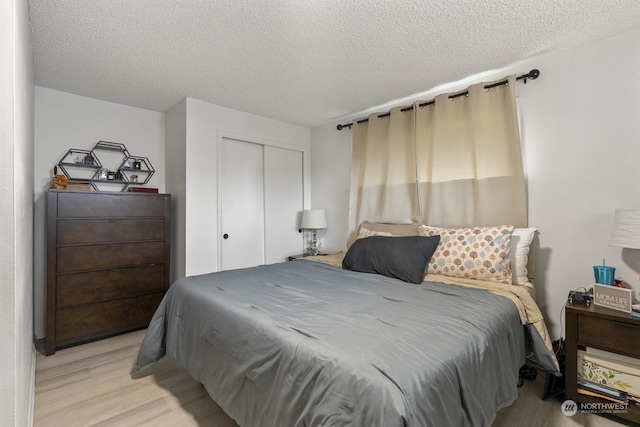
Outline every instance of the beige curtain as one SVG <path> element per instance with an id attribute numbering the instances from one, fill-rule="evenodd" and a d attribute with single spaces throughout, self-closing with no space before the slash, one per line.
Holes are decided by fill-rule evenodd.
<path id="1" fill-rule="evenodd" d="M 416 102 L 413 109 L 403 113 L 399 107 L 392 110 L 389 116 L 379 118 L 377 114 L 371 115 L 368 122 L 353 125 L 350 229 L 354 230 L 362 220 L 381 222 L 418 222 L 435 226 L 455 227 L 506 224 L 522 227 L 527 225 L 526 197 L 514 91 L 515 77 L 510 76 L 507 84 L 484 90 L 492 82 L 477 84 L 468 88 L 468 95 L 451 98 L 449 93 L 435 97 L 435 103 L 422 107 Z"/>
<path id="2" fill-rule="evenodd" d="M 354 124 L 352 149 L 350 225 L 349 229 L 353 231 L 362 220 L 390 223 L 406 223 L 419 222 L 420 217 L 417 192 L 415 153 L 415 115 L 409 111 L 403 113 L 399 107 L 391 110 L 389 114 L 382 117 L 377 114 L 370 115 L 368 123 Z"/>

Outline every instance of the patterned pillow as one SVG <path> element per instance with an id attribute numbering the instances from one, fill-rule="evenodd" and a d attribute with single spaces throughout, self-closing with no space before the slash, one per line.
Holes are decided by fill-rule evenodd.
<path id="1" fill-rule="evenodd" d="M 422 225 L 420 229 L 420 235 L 425 236 L 441 235 L 441 240 L 428 266 L 428 273 L 463 278 L 467 278 L 492 281 L 508 284 L 512 284 L 512 275 L 510 263 L 511 239 L 514 227 L 505 225 L 492 227 L 457 228 L 447 229 Z"/>

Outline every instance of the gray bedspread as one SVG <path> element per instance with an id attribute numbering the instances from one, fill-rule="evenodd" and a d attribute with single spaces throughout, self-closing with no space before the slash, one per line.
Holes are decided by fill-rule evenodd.
<path id="1" fill-rule="evenodd" d="M 248 427 L 339 426 L 393 427 L 398 426 L 491 426 L 497 410 L 512 403 L 517 397 L 518 370 L 525 363 L 525 332 L 514 304 L 508 299 L 479 290 L 428 282 L 417 285 L 378 275 L 352 272 L 316 262 L 303 260 L 229 271 L 180 279 L 172 285 L 151 321 L 138 355 L 136 370 L 141 371 L 165 355 L 176 360 L 204 385 L 210 395 L 239 425 Z"/>

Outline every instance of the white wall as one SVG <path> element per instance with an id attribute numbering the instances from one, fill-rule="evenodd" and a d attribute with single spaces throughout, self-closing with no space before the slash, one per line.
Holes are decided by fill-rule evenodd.
<path id="1" fill-rule="evenodd" d="M 186 99 L 181 102 L 166 112 L 165 127 L 165 143 L 166 167 L 165 171 L 166 179 L 166 191 L 172 195 L 172 226 L 171 277 L 171 284 L 176 278 L 185 276 L 185 220 L 186 214 L 185 210 L 186 178 L 185 168 L 186 164 Z"/>
<path id="2" fill-rule="evenodd" d="M 305 206 L 309 206 L 309 165 L 310 129 L 187 98 L 184 113 L 186 117 L 186 158 L 167 158 L 167 168 L 176 171 L 182 170 L 186 178 L 184 193 L 177 193 L 173 195 L 180 206 L 184 203 L 185 226 L 184 234 L 173 237 L 184 242 L 184 254 L 180 253 L 174 254 L 180 259 L 184 259 L 185 265 L 184 274 L 191 275 L 217 271 L 218 221 L 217 193 L 218 171 L 217 147 L 219 138 L 223 135 L 270 145 L 289 147 L 294 146 L 300 148 L 303 154 L 305 181 Z M 171 145 L 183 145 L 182 136 L 174 136 L 174 131 L 167 128 L 167 136 L 176 140 L 167 140 L 167 154 L 172 150 Z M 175 118 L 176 126 L 182 126 L 180 119 Z M 182 111 L 183 107 L 179 105 L 177 110 Z M 181 242 L 173 247 L 180 248 Z M 171 109 L 170 116 L 176 113 Z"/>
<path id="3" fill-rule="evenodd" d="M 617 268 L 617 277 L 623 279 L 636 290 L 640 290 L 640 251 L 609 247 L 609 242 L 615 207 L 640 207 L 639 191 L 640 169 L 637 164 L 640 154 L 640 79 L 639 30 L 560 53 L 532 59 L 440 88 L 419 98 L 430 100 L 435 93 L 463 88 L 472 82 L 490 80 L 512 73 L 521 74 L 538 67 L 542 77 L 526 84 L 518 83 L 516 90 L 521 109 L 523 126 L 522 141 L 528 181 L 529 223 L 540 230 L 540 247 L 536 267 L 537 301 L 545 315 L 547 324 L 554 339 L 560 336 L 563 321 L 562 309 L 569 290 L 592 284 L 594 280 L 592 267 L 606 258 L 608 264 Z M 314 206 L 324 205 L 330 212 L 332 224 L 325 237 L 325 246 L 336 249 L 344 248 L 348 209 L 345 193 L 349 189 L 348 163 L 342 159 L 350 159 L 350 130 L 337 131 L 333 123 L 312 130 L 313 174 L 312 189 Z"/>
<path id="4" fill-rule="evenodd" d="M 345 249 L 348 232 L 347 220 L 349 212 L 349 192 L 351 149 L 351 131 L 346 129 L 338 132 L 333 124 L 312 129 L 311 136 L 312 140 L 311 155 L 311 173 L 312 209 L 324 209 L 327 213 L 327 229 L 321 231 L 322 245 L 321 252 L 326 253 L 332 253 Z"/>
<path id="5" fill-rule="evenodd" d="M 147 157 L 156 171 L 146 186 L 159 188 L 160 193 L 165 191 L 165 114 L 75 95 L 41 87 L 35 87 L 35 179 L 34 186 L 35 208 L 34 231 L 35 235 L 34 248 L 35 333 L 37 338 L 44 337 L 45 313 L 46 260 L 45 229 L 45 198 L 54 167 L 70 148 L 89 150 L 100 140 L 124 144 L 131 155 L 138 155 Z"/>
<path id="6" fill-rule="evenodd" d="M 0 294 L 0 356 L 0 418 L 3 426 L 27 426 L 33 424 L 33 415 L 35 368 L 35 349 L 33 335 L 33 257 L 33 201 L 30 190 L 33 186 L 33 127 L 34 107 L 33 60 L 31 47 L 27 1 L 0 1 L 0 57 L 2 61 L 0 68 L 0 243 L 0 275 L 1 279 Z"/>

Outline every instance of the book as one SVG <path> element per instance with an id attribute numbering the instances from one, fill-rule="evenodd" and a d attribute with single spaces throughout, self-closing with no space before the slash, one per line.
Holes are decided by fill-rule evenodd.
<path id="1" fill-rule="evenodd" d="M 628 364 L 636 368 L 636 369 L 640 369 L 640 359 L 635 358 L 595 348 L 591 347 L 586 347 L 584 352 L 588 355 L 593 356 L 597 358 L 604 359 L 621 362 Z"/>
<path id="2" fill-rule="evenodd" d="M 630 313 L 631 316 L 636 318 L 640 318 L 640 312 L 637 312 L 632 310 Z"/>
<path id="3" fill-rule="evenodd" d="M 600 384 L 594 383 L 590 381 L 582 379 L 578 379 L 577 383 L 579 387 L 589 391 L 607 396 L 616 399 L 622 400 L 626 399 L 625 393 L 617 389 Z"/>
<path id="4" fill-rule="evenodd" d="M 158 188 L 146 187 L 129 187 L 128 190 L 130 192 L 149 193 L 157 193 L 159 192 Z"/>
<path id="5" fill-rule="evenodd" d="M 585 389 L 580 386 L 580 387 L 577 388 L 577 392 L 580 394 L 588 396 L 596 397 L 618 403 L 622 403 L 626 402 L 626 399 L 622 399 L 608 396 L 608 395 L 603 394 L 595 392 Z"/>

